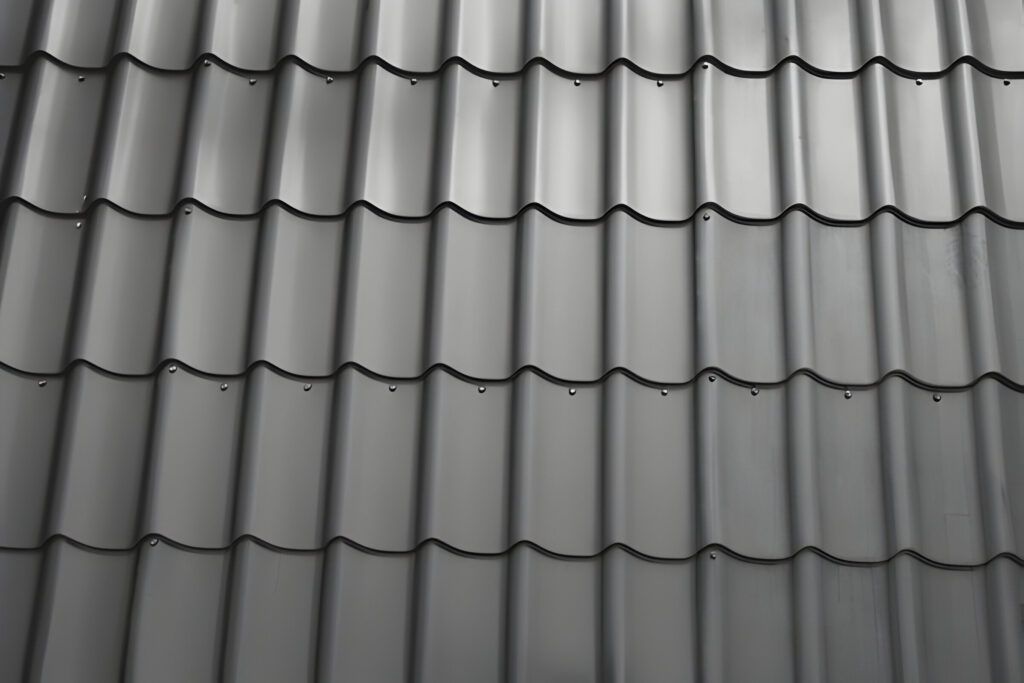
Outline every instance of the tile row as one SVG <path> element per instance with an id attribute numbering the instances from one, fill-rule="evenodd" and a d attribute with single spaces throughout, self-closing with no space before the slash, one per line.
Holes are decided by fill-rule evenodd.
<path id="1" fill-rule="evenodd" d="M 0 79 L 0 157 L 6 170 L 1 193 L 55 212 L 78 212 L 99 198 L 142 214 L 165 214 L 185 197 L 230 214 L 253 214 L 269 202 L 280 202 L 308 215 L 335 216 L 362 201 L 395 216 L 420 217 L 449 202 L 480 218 L 508 218 L 533 203 L 568 219 L 597 219 L 618 205 L 654 221 L 686 221 L 701 204 L 714 203 L 739 216 L 771 220 L 793 206 L 804 206 L 835 221 L 860 221 L 889 206 L 918 221 L 950 222 L 979 207 L 1008 223 L 1024 220 L 1024 85 L 960 65 L 941 78 L 914 83 L 874 64 L 850 79 L 819 78 L 787 63 L 765 78 L 744 78 L 709 67 L 666 82 L 645 78 L 620 65 L 600 77 L 573 81 L 538 65 L 492 82 L 454 64 L 434 74 L 409 80 L 374 64 L 336 78 L 315 74 L 290 61 L 258 76 L 233 73 L 213 63 L 184 72 L 153 72 L 122 59 L 106 70 L 85 74 L 42 57 Z"/>
<path id="2" fill-rule="evenodd" d="M 56 373 L 78 358 L 119 374 L 146 374 L 170 357 L 212 374 L 237 374 L 261 360 L 293 374 L 324 377 L 349 362 L 390 377 L 414 377 L 438 363 L 475 378 L 502 379 L 529 365 L 561 380 L 594 381 L 616 367 L 655 383 L 683 383 L 710 367 L 750 383 L 778 382 L 802 368 L 840 384 L 871 384 L 892 371 L 907 374 L 932 387 L 964 386 L 991 372 L 1024 384 L 1024 239 L 1024 231 L 1006 228 L 975 214 L 950 229 L 915 228 L 886 213 L 857 227 L 827 227 L 796 211 L 769 225 L 741 225 L 710 211 L 693 222 L 671 227 L 650 226 L 618 211 L 597 224 L 569 226 L 532 209 L 515 220 L 481 224 L 448 209 L 419 221 L 393 221 L 360 207 L 340 219 L 312 220 L 272 206 L 253 219 L 224 218 L 189 205 L 164 218 L 133 217 L 100 205 L 87 216 L 53 217 L 12 202 L 0 216 L 0 363 L 32 373 Z"/>
<path id="3" fill-rule="evenodd" d="M 646 71 L 664 74 L 684 73 L 702 56 L 710 56 L 738 70 L 764 71 L 789 58 L 799 59 L 818 71 L 849 72 L 878 57 L 903 70 L 935 72 L 963 58 L 975 59 L 996 70 L 1024 71 L 1024 12 L 1015 0 L 903 0 L 899 2 L 840 0 L 705 0 L 629 2 L 625 0 L 480 0 L 453 2 L 442 0 L 266 0 L 228 1 L 94 0 L 86 5 L 76 0 L 0 1 L 0 64 L 19 64 L 35 51 L 45 51 L 75 66 L 100 67 L 122 52 L 161 69 L 186 69 L 202 54 L 211 54 L 241 69 L 267 70 L 287 56 L 294 56 L 318 70 L 349 71 L 368 58 L 378 58 L 400 69 L 417 72 L 438 70 L 446 60 L 459 59 L 488 72 L 515 72 L 538 58 L 573 73 L 599 73 L 614 61 L 625 60 Z"/>
<path id="4" fill-rule="evenodd" d="M 965 571 L 936 568 L 905 555 L 875 566 L 844 566 L 807 551 L 779 564 L 750 563 L 713 549 L 682 562 L 650 562 L 617 549 L 584 561 L 552 558 L 523 545 L 496 557 L 463 556 L 429 543 L 410 554 L 380 555 L 338 542 L 316 553 L 285 553 L 244 539 L 228 551 L 189 551 L 155 539 L 126 552 L 98 552 L 58 540 L 37 551 L 0 551 L 0 629 L 0 673 L 6 680 L 287 681 L 321 680 L 526 681 L 538 680 L 751 681 L 1006 681 L 1022 679 L 1020 606 L 1024 601 L 1024 569 L 1006 558 Z"/>
<path id="5" fill-rule="evenodd" d="M 472 553 L 498 553 L 523 540 L 562 555 L 589 556 L 617 543 L 654 558 L 686 558 L 708 544 L 721 544 L 745 556 L 777 560 L 808 546 L 848 561 L 879 561 L 905 549 L 944 564 L 972 565 L 1004 553 L 1024 558 L 1024 396 L 990 379 L 963 391 L 933 394 L 893 377 L 875 388 L 844 392 L 799 375 L 781 385 L 751 389 L 709 374 L 688 386 L 669 389 L 646 386 L 617 373 L 594 385 L 564 386 L 525 371 L 509 382 L 476 385 L 438 370 L 417 381 L 387 383 L 348 368 L 330 379 L 303 382 L 258 366 L 240 378 L 200 376 L 177 364 L 145 378 L 112 377 L 78 364 L 69 374 L 45 380 L 0 371 L 0 547 L 35 548 L 57 534 L 97 548 L 122 549 L 153 533 L 196 548 L 222 548 L 246 534 L 283 549 L 314 550 L 339 537 L 380 551 L 407 551 L 429 538 Z"/>

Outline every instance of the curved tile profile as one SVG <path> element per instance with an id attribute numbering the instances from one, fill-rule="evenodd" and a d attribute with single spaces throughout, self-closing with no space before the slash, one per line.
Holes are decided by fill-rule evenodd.
<path id="1" fill-rule="evenodd" d="M 904 0 L 878 3 L 849 0 L 797 0 L 783 5 L 767 0 L 654 0 L 647 2 L 572 0 L 478 0 L 459 2 L 440 0 L 248 0 L 244 4 L 230 0 L 160 2 L 156 0 L 96 0 L 85 5 L 76 0 L 0 1 L 0 64 L 22 64 L 32 52 L 44 51 L 76 67 L 101 67 L 122 52 L 159 69 L 186 69 L 202 55 L 211 54 L 240 69 L 269 70 L 286 57 L 295 57 L 317 71 L 351 71 L 371 57 L 410 72 L 433 72 L 450 60 L 460 60 L 477 69 L 495 73 L 517 72 L 534 60 L 542 60 L 563 71 L 581 74 L 600 72 L 619 60 L 652 74 L 670 75 L 685 72 L 707 55 L 736 70 L 762 72 L 794 57 L 818 72 L 848 73 L 877 58 L 903 71 L 936 72 L 967 58 L 997 71 L 1024 72 L 1024 11 L 1016 0 Z"/>
<path id="2" fill-rule="evenodd" d="M 788 682 L 806 676 L 816 681 L 902 681 L 909 669 L 936 683 L 1021 680 L 1019 606 L 1024 600 L 1024 569 L 1005 557 L 969 570 L 942 570 L 905 555 L 876 566 L 843 566 L 808 551 L 779 564 L 749 563 L 715 550 L 683 562 L 649 562 L 617 549 L 587 560 L 555 559 L 523 546 L 495 557 L 466 557 L 427 543 L 414 554 L 380 555 L 337 542 L 317 553 L 283 553 L 244 539 L 228 551 L 200 552 L 158 542 L 123 552 L 99 552 L 58 540 L 37 551 L 0 551 L 0 587 L 9 600 L 1 614 L 0 672 L 6 680 L 65 679 L 174 681 L 405 680 L 412 670 L 423 681 L 639 680 Z"/>
<path id="3" fill-rule="evenodd" d="M 393 216 L 422 217 L 449 203 L 478 218 L 506 219 L 535 204 L 565 219 L 598 219 L 619 205 L 650 221 L 684 221 L 707 202 L 748 219 L 774 219 L 793 206 L 807 207 L 829 221 L 863 221 L 882 208 L 892 208 L 916 221 L 949 223 L 976 209 L 1014 225 L 1024 218 L 1024 87 L 1011 87 L 968 66 L 959 66 L 941 78 L 916 84 L 875 65 L 851 79 L 820 79 L 789 63 L 766 78 L 741 78 L 711 68 L 659 84 L 619 66 L 600 77 L 574 82 L 539 66 L 494 82 L 454 65 L 426 78 L 406 79 L 373 64 L 345 77 L 325 78 L 288 61 L 268 75 L 246 76 L 212 65 L 185 72 L 157 74 L 123 59 L 107 71 L 84 74 L 42 58 L 0 81 L 0 150 L 6 174 L 2 197 L 17 197 L 48 211 L 76 213 L 100 199 L 141 214 L 168 214 L 185 197 L 227 214 L 255 214 L 269 202 L 280 202 L 310 216 L 338 216 L 356 203 L 368 203 Z"/>
<path id="4" fill-rule="evenodd" d="M 438 370 L 417 381 L 388 383 L 349 369 L 332 379 L 303 382 L 258 366 L 241 378 L 202 377 L 178 365 L 146 378 L 114 378 L 82 365 L 40 387 L 37 378 L 0 371 L 0 468 L 5 494 L 0 499 L 0 547 L 37 547 L 56 534 L 99 548 L 126 548 L 151 533 L 197 548 L 223 548 L 246 534 L 283 549 L 314 550 L 339 537 L 380 551 L 408 551 L 429 538 L 470 553 L 501 553 L 522 540 L 559 555 L 591 556 L 616 543 L 652 558 L 685 559 L 709 544 L 721 544 L 748 558 L 783 558 L 809 546 L 845 561 L 881 561 L 904 549 L 947 565 L 976 565 L 998 555 L 1024 556 L 1024 396 L 989 379 L 966 391 L 936 395 L 895 378 L 849 395 L 802 376 L 757 391 L 709 377 L 683 388 L 660 390 L 616 374 L 595 385 L 567 387 L 525 372 L 508 382 L 474 385 Z"/>
<path id="5" fill-rule="evenodd" d="M 395 221 L 359 207 L 341 219 L 312 220 L 273 206 L 254 219 L 221 218 L 189 204 L 167 218 L 138 218 L 101 205 L 84 217 L 55 217 L 12 203 L 0 219 L 0 362 L 25 372 L 53 374 L 79 358 L 118 374 L 148 374 L 169 358 L 213 374 L 233 375 L 262 360 L 292 374 L 321 378 L 350 363 L 396 379 L 416 377 L 432 366 L 445 365 L 468 377 L 498 381 L 528 366 L 565 381 L 595 381 L 617 367 L 652 383 L 682 384 L 709 367 L 749 383 L 775 383 L 802 369 L 840 385 L 867 385 L 898 372 L 934 388 L 964 386 L 989 373 L 1017 386 L 1024 382 L 1024 234 L 975 216 L 947 230 L 921 229 L 884 214 L 860 227 L 824 226 L 797 212 L 761 227 L 737 224 L 715 213 L 672 229 L 650 226 L 619 212 L 596 224 L 567 225 L 530 210 L 514 221 L 479 224 L 448 209 L 422 221 Z"/>

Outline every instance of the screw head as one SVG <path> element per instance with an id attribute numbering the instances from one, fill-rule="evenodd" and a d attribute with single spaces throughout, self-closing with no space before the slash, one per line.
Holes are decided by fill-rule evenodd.
<path id="1" fill-rule="evenodd" d="M 43 387 L 47 386 L 47 380 L 43 379 L 41 380 L 39 380 L 37 384 L 38 384 L 39 387 Z"/>
<path id="2" fill-rule="evenodd" d="M 576 86 L 580 86 L 581 82 L 580 79 L 574 79 L 573 83 L 575 87 Z"/>
<path id="3" fill-rule="evenodd" d="M 310 383 L 305 383 L 303 386 L 303 390 L 308 392 L 309 391 L 311 390 L 312 386 Z"/>
<path id="4" fill-rule="evenodd" d="M 713 550 L 710 554 L 710 559 L 714 560 L 717 559 L 717 553 L 714 551 Z"/>
<path id="5" fill-rule="evenodd" d="M 707 70 L 709 67 L 709 63 L 707 62 L 702 62 L 701 67 L 702 69 Z"/>
<path id="6" fill-rule="evenodd" d="M 389 392 L 394 392 L 397 390 L 397 386 L 393 384 L 388 387 Z"/>
<path id="7" fill-rule="evenodd" d="M 478 386 L 478 393 L 482 394 L 485 393 L 486 389 L 486 387 L 482 385 L 480 386 Z"/>
<path id="8" fill-rule="evenodd" d="M 156 538 L 151 538 L 153 539 L 150 539 L 149 544 L 151 546 L 156 546 L 160 540 Z"/>
<path id="9" fill-rule="evenodd" d="M 1010 80 L 1006 79 L 1003 81 L 1003 85 L 1005 86 L 1009 86 L 1010 84 Z"/>
<path id="10" fill-rule="evenodd" d="M 755 386 L 750 389 L 750 392 L 752 396 L 757 396 L 759 393 L 759 389 Z"/>
<path id="11" fill-rule="evenodd" d="M 187 214 L 191 214 L 193 210 L 191 206 L 186 206 L 184 209 L 184 213 Z"/>
<path id="12" fill-rule="evenodd" d="M 852 391 L 848 390 L 844 391 L 844 398 L 847 399 L 851 399 L 852 397 Z"/>
<path id="13" fill-rule="evenodd" d="M 712 374 L 708 377 L 709 382 L 715 382 L 717 379 L 716 375 Z"/>
<path id="14" fill-rule="evenodd" d="M 663 396 L 667 396 L 669 392 L 668 393 L 668 389 L 663 388 L 661 391 L 661 395 Z"/>
<path id="15" fill-rule="evenodd" d="M 658 86 L 656 87 L 661 87 L 664 85 L 664 81 L 662 80 L 657 80 L 656 85 Z"/>
<path id="16" fill-rule="evenodd" d="M 209 59 L 205 59 L 202 66 L 207 67 L 211 66 L 211 62 Z"/>
<path id="17" fill-rule="evenodd" d="M 85 80 L 85 76 L 83 75 L 79 75 L 77 78 L 78 82 L 84 82 Z"/>
<path id="18" fill-rule="evenodd" d="M 499 85 L 499 81 L 495 79 L 491 81 L 492 85 L 492 87 L 498 87 Z"/>
<path id="19" fill-rule="evenodd" d="M 709 221 L 710 219 L 710 214 L 708 213 L 704 213 L 702 217 L 703 220 L 705 221 Z"/>
<path id="20" fill-rule="evenodd" d="M 169 373 L 171 373 L 171 374 L 175 373 L 178 369 L 176 365 L 170 365 L 168 369 Z"/>
<path id="21" fill-rule="evenodd" d="M 915 84 L 919 86 L 923 84 L 923 80 L 919 78 L 917 80 L 916 78 Z"/>
<path id="22" fill-rule="evenodd" d="M 251 86 L 255 85 L 257 81 L 256 80 L 255 78 L 250 78 L 249 81 L 248 80 L 250 86 Z"/>
<path id="23" fill-rule="evenodd" d="M 576 388 L 571 388 L 569 389 L 569 393 L 571 396 L 575 396 L 577 392 Z"/>
<path id="24" fill-rule="evenodd" d="M 77 221 L 75 224 L 75 228 L 77 229 L 81 229 L 83 226 L 83 222 L 81 221 Z"/>
<path id="25" fill-rule="evenodd" d="M 411 85 L 415 86 L 418 82 L 418 79 L 414 78 L 411 78 L 410 81 Z"/>
<path id="26" fill-rule="evenodd" d="M 0 73 L 0 80 L 4 80 L 6 78 L 6 74 L 4 73 Z"/>
<path id="27" fill-rule="evenodd" d="M 228 388 L 228 384 L 226 383 L 222 383 L 220 386 L 220 390 L 222 391 L 226 391 Z"/>
<path id="28" fill-rule="evenodd" d="M 326 79 L 325 78 L 327 84 L 333 83 L 334 82 L 334 78 L 331 76 L 327 76 Z"/>
<path id="29" fill-rule="evenodd" d="M 932 400 L 937 403 L 941 401 L 943 399 L 942 398 L 941 394 L 937 393 L 936 393 L 932 395 Z"/>

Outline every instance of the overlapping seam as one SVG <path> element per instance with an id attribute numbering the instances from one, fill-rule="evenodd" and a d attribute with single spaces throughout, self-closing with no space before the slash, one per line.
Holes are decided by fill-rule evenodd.
<path id="1" fill-rule="evenodd" d="M 435 372 L 440 372 L 471 385 L 509 385 L 522 375 L 533 374 L 550 383 L 568 387 L 598 387 L 613 377 L 621 375 L 640 385 L 654 389 L 677 389 L 689 387 L 703 380 L 717 381 L 721 379 L 733 385 L 748 389 L 782 387 L 798 377 L 806 377 L 825 387 L 841 390 L 869 390 L 877 388 L 890 379 L 901 379 L 916 388 L 927 391 L 959 393 L 969 391 L 984 380 L 994 380 L 1016 393 L 1024 393 L 1024 386 L 999 372 L 991 371 L 976 376 L 971 382 L 963 384 L 939 384 L 925 381 L 904 370 L 890 370 L 871 383 L 844 382 L 826 377 L 810 368 L 799 368 L 776 380 L 754 381 L 737 376 L 720 367 L 710 366 L 703 368 L 684 381 L 664 382 L 643 376 L 628 368 L 614 367 L 607 370 L 599 377 L 590 379 L 575 379 L 558 376 L 534 365 L 522 365 L 509 375 L 497 377 L 473 376 L 444 363 L 435 363 L 412 375 L 389 374 L 376 371 L 356 361 L 343 362 L 333 372 L 323 375 L 295 373 L 284 369 L 267 360 L 253 360 L 241 371 L 233 373 L 210 372 L 173 358 L 164 359 L 147 373 L 127 373 L 110 370 L 84 358 L 74 358 L 57 371 L 37 372 L 14 366 L 0 359 L 0 370 L 26 378 L 49 379 L 65 377 L 79 366 L 86 367 L 104 377 L 119 379 L 140 379 L 153 378 L 172 367 L 176 370 L 183 369 L 195 376 L 212 380 L 245 378 L 258 368 L 266 369 L 278 376 L 298 382 L 333 380 L 346 371 L 353 370 L 364 376 L 382 383 L 422 383 Z"/>
<path id="2" fill-rule="evenodd" d="M 678 220 L 663 220 L 650 217 L 625 204 L 615 204 L 597 217 L 581 219 L 562 215 L 537 202 L 526 203 L 514 213 L 506 216 L 486 216 L 474 213 L 451 201 L 438 202 L 427 214 L 405 215 L 390 212 L 364 199 L 350 201 L 341 212 L 329 214 L 308 213 L 280 199 L 267 200 L 253 212 L 229 212 L 217 209 L 193 197 L 180 197 L 170 210 L 160 213 L 139 212 L 122 206 L 107 198 L 97 197 L 87 200 L 78 212 L 59 211 L 40 206 L 23 196 L 11 195 L 0 199 L 0 210 L 11 204 L 22 205 L 42 215 L 58 218 L 87 217 L 99 207 L 108 207 L 125 216 L 144 219 L 173 217 L 185 207 L 198 207 L 212 216 L 229 219 L 260 218 L 271 208 L 279 208 L 296 217 L 308 220 L 344 219 L 359 209 L 365 209 L 377 216 L 394 222 L 413 223 L 431 219 L 445 211 L 451 211 L 476 223 L 495 224 L 517 220 L 534 211 L 558 223 L 576 226 L 592 226 L 601 224 L 618 214 L 623 214 L 648 226 L 670 228 L 687 226 L 702 219 L 704 213 L 711 211 L 732 222 L 756 227 L 775 224 L 790 214 L 799 213 L 826 227 L 861 227 L 882 216 L 891 215 L 907 225 L 927 229 L 945 229 L 957 227 L 972 216 L 981 216 L 1003 227 L 1017 230 L 1024 229 L 1024 222 L 1003 217 L 984 206 L 971 207 L 955 218 L 941 221 L 917 218 L 892 205 L 880 207 L 860 220 L 829 217 L 804 204 L 793 204 L 774 216 L 764 218 L 738 214 L 715 202 L 705 202 L 694 209 L 688 217 Z"/>
<path id="3" fill-rule="evenodd" d="M 148 534 L 141 536 L 130 546 L 112 548 L 96 546 L 59 533 L 50 535 L 36 546 L 24 547 L 0 545 L 0 551 L 20 553 L 37 553 L 58 542 L 63 542 L 85 551 L 107 554 L 122 554 L 135 552 L 147 545 L 166 543 L 178 550 L 211 554 L 231 551 L 243 543 L 252 542 L 270 551 L 293 555 L 313 555 L 322 554 L 335 544 L 343 544 L 364 553 L 379 556 L 402 556 L 417 555 L 424 547 L 434 546 L 461 557 L 485 559 L 508 556 L 518 548 L 528 548 L 550 558 L 568 561 L 582 561 L 600 558 L 615 550 L 623 551 L 640 560 L 658 563 L 688 563 L 717 551 L 747 564 L 777 565 L 789 563 L 802 554 L 809 553 L 814 554 L 831 563 L 851 567 L 875 567 L 888 565 L 899 557 L 910 557 L 928 566 L 951 571 L 963 571 L 985 567 L 1001 559 L 1008 559 L 1024 568 L 1024 558 L 1012 552 L 1000 552 L 974 563 L 951 563 L 935 560 L 912 548 L 903 548 L 879 559 L 861 560 L 842 558 L 815 546 L 803 546 L 786 555 L 767 557 L 747 555 L 720 543 L 706 543 L 690 554 L 678 556 L 662 556 L 649 554 L 638 550 L 625 543 L 608 543 L 595 553 L 577 554 L 558 552 L 530 540 L 520 540 L 507 545 L 503 550 L 489 552 L 468 550 L 434 537 L 424 538 L 411 547 L 399 550 L 375 548 L 345 536 L 333 536 L 317 547 L 293 548 L 278 545 L 251 534 L 239 534 L 227 545 L 212 547 L 190 545 L 161 534 Z"/>
<path id="4" fill-rule="evenodd" d="M 989 76 L 1015 80 L 1024 78 L 1024 70 L 1000 68 L 986 63 L 972 55 L 962 55 L 936 70 L 922 70 L 903 67 L 885 56 L 877 55 L 861 62 L 856 68 L 849 70 L 828 69 L 816 66 L 800 56 L 791 54 L 778 60 L 765 69 L 755 69 L 735 66 L 712 54 L 696 57 L 684 70 L 667 72 L 648 69 L 626 56 L 607 61 L 601 69 L 580 71 L 566 68 L 545 57 L 536 56 L 522 62 L 518 69 L 510 71 L 484 68 L 461 56 L 449 56 L 432 67 L 412 68 L 398 65 L 378 55 L 366 56 L 350 69 L 336 69 L 320 67 L 293 53 L 282 55 L 270 65 L 260 68 L 249 68 L 221 57 L 214 52 L 202 52 L 188 64 L 179 68 L 161 66 L 145 60 L 129 51 L 114 52 L 103 64 L 89 64 L 72 62 L 49 50 L 37 49 L 26 54 L 19 63 L 0 64 L 0 69 L 15 70 L 25 68 L 35 60 L 44 59 L 84 73 L 94 73 L 109 70 L 122 60 L 154 73 L 181 73 L 193 71 L 209 62 L 240 76 L 272 74 L 286 64 L 294 64 L 313 75 L 338 77 L 357 73 L 369 66 L 376 66 L 403 78 L 436 76 L 454 64 L 484 79 L 520 77 L 534 66 L 541 66 L 552 73 L 567 79 L 600 79 L 621 66 L 644 78 L 670 80 L 686 78 L 698 69 L 712 67 L 735 77 L 762 78 L 769 77 L 790 63 L 811 75 L 821 78 L 846 80 L 855 78 L 872 66 L 881 66 L 894 74 L 907 79 L 936 79 L 944 77 L 963 64 Z"/>

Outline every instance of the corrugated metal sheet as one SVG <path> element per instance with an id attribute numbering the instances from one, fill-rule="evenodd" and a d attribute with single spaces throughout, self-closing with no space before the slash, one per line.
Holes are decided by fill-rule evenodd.
<path id="1" fill-rule="evenodd" d="M 432 538 L 469 553 L 500 553 L 523 540 L 560 555 L 592 555 L 615 543 L 659 559 L 687 558 L 709 544 L 721 544 L 744 556 L 777 560 L 809 546 L 846 561 L 880 561 L 904 549 L 946 564 L 975 565 L 1001 554 L 1024 558 L 1024 498 L 1001 496 L 1006 487 L 1024 486 L 1024 395 L 989 379 L 968 390 L 935 394 L 894 377 L 874 388 L 845 392 L 799 376 L 782 385 L 752 390 L 711 374 L 688 386 L 664 391 L 616 374 L 598 384 L 566 387 L 525 371 L 510 382 L 475 385 L 439 370 L 420 380 L 392 384 L 350 369 L 329 380 L 303 382 L 258 366 L 241 378 L 202 376 L 176 365 L 150 377 L 118 378 L 80 366 L 40 387 L 35 377 L 0 372 L 0 400 L 23 408 L 0 418 L 0 471 L 7 473 L 0 517 L 0 546 L 31 548 L 58 534 L 98 548 L 122 549 L 151 533 L 199 548 L 222 548 L 244 534 L 289 549 L 314 550 L 337 537 L 379 550 L 407 551 Z"/>
<path id="2" fill-rule="evenodd" d="M 620 66 L 599 77 L 574 82 L 537 65 L 495 83 L 454 64 L 438 74 L 407 79 L 373 65 L 331 82 L 290 62 L 259 78 L 233 73 L 213 64 L 186 72 L 157 73 L 122 60 L 100 73 L 82 75 L 43 56 L 0 82 L 0 111 L 10 112 L 0 134 L 5 169 L 4 196 L 21 198 L 45 210 L 74 213 L 100 198 L 143 214 L 164 214 L 186 197 L 231 214 L 254 214 L 269 202 L 280 202 L 306 214 L 334 216 L 363 201 L 395 216 L 420 217 L 447 203 L 480 218 L 508 218 L 534 203 L 565 219 L 598 219 L 616 205 L 655 221 L 686 221 L 701 204 L 712 203 L 744 218 L 773 219 L 795 205 L 836 221 L 863 221 L 882 208 L 892 208 L 917 221 L 952 222 L 975 208 L 1018 225 L 1024 217 L 1024 88 L 961 65 L 943 78 L 916 83 L 875 64 L 849 80 L 818 78 L 789 63 L 764 78 L 739 77 L 710 68 L 662 84 Z"/>
<path id="3" fill-rule="evenodd" d="M 1007 681 L 1024 679 L 1024 192 L 1024 7 L 1016 0 L 586 2 L 582 1 L 230 0 L 0 0 L 0 621 L 0 680 L 420 680 Z"/>
<path id="4" fill-rule="evenodd" d="M 844 680 L 949 682 L 1021 679 L 1019 605 L 1024 598 L 1024 570 L 1008 558 L 961 570 L 939 569 L 906 555 L 881 565 L 843 566 L 806 551 L 780 563 L 751 563 L 714 548 L 683 562 L 651 562 L 615 548 L 598 557 L 578 560 L 555 559 L 525 545 L 497 556 L 464 556 L 429 542 L 411 554 L 383 555 L 337 542 L 316 553 L 284 553 L 245 539 L 226 551 L 193 551 L 162 542 L 119 552 L 98 552 L 59 540 L 36 552 L 0 551 L 0 577 L 19 599 L 0 613 L 0 627 L 18 637 L 4 640 L 0 652 L 27 649 L 30 676 L 53 680 L 109 680 L 182 681 L 383 680 L 517 680 Z M 4 668 L 0 672 L 15 680 L 19 669 Z"/>
<path id="5" fill-rule="evenodd" d="M 963 386 L 991 373 L 1017 386 L 1024 381 L 1024 285 L 1024 233 L 976 216 L 946 231 L 917 228 L 884 214 L 859 227 L 826 227 L 797 212 L 764 226 L 741 225 L 709 210 L 692 223 L 670 228 L 651 226 L 619 212 L 596 224 L 568 225 L 531 210 L 514 220 L 482 225 L 449 210 L 415 222 L 390 220 L 359 207 L 342 219 L 311 220 L 273 206 L 254 218 L 221 217 L 187 205 L 168 217 L 134 217 L 102 205 L 86 216 L 53 217 L 13 203 L 0 222 L 0 362 L 27 372 L 56 373 L 78 358 L 121 374 L 148 374 L 170 357 L 212 374 L 237 374 L 260 360 L 293 374 L 324 377 L 350 362 L 389 377 L 413 377 L 440 363 L 476 379 L 505 379 L 527 365 L 563 380 L 594 381 L 616 367 L 654 383 L 686 383 L 703 369 L 716 368 L 749 383 L 775 383 L 802 369 L 840 385 L 870 385 L 889 373 L 903 373 L 930 387 Z"/>
<path id="6" fill-rule="evenodd" d="M 183 70 L 207 53 L 241 69 L 268 70 L 285 57 L 293 57 L 320 71 L 350 71 L 372 57 L 404 70 L 422 72 L 437 70 L 448 60 L 460 60 L 487 72 L 516 72 L 532 60 L 542 60 L 568 72 L 597 73 L 619 60 L 651 73 L 678 74 L 706 55 L 735 69 L 761 71 L 793 57 L 820 71 L 850 72 L 878 58 L 902 70 L 936 72 L 965 59 L 997 71 L 1024 71 L 1024 10 L 1018 0 L 785 0 L 648 0 L 644 2 L 575 0 L 266 0 L 178 0 L 174 3 L 157 0 L 39 0 L 4 0 L 0 5 L 0 64 L 20 64 L 35 51 L 47 52 L 74 66 L 102 67 L 117 54 L 127 53 L 142 62 L 163 69 Z"/>

